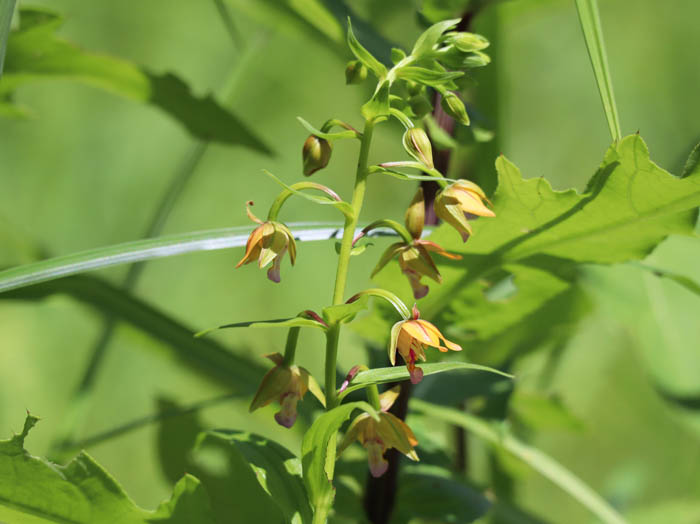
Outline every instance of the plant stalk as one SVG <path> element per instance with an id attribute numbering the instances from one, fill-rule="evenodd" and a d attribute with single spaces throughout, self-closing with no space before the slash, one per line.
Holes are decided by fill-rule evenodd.
<path id="1" fill-rule="evenodd" d="M 352 215 L 346 218 L 339 256 L 333 298 L 333 305 L 342 304 L 346 285 L 353 240 L 363 203 L 368 173 L 368 158 L 375 122 L 368 120 L 365 124 L 362 136 L 352 200 L 351 204 L 353 211 Z M 327 331 L 326 340 L 325 382 L 326 404 L 326 409 L 331 411 L 337 404 L 336 376 L 338 347 L 340 332 L 340 324 L 335 324 Z M 321 524 L 326 522 L 331 505 L 316 508 L 313 522 Z M 336 454 L 336 434 L 331 438 L 328 450 L 327 463 L 335 464 Z M 329 481 L 333 481 L 331 472 Z"/>

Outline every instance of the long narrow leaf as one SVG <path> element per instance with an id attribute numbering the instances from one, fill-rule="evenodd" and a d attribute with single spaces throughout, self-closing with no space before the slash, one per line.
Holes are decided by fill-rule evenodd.
<path id="1" fill-rule="evenodd" d="M 576 0 L 576 5 L 585 41 L 605 113 L 612 139 L 618 142 L 622 137 L 621 131 L 608 64 L 607 56 L 604 44 L 597 0 Z"/>
<path id="2" fill-rule="evenodd" d="M 8 269 L 0 272 L 0 293 L 38 283 L 76 274 L 122 264 L 128 264 L 156 258 L 169 257 L 198 251 L 217 250 L 244 246 L 253 227 L 249 226 L 235 227 L 186 233 L 129 242 L 85 251 Z M 335 237 L 338 231 L 343 229 L 341 223 L 293 223 L 289 225 L 297 239 L 305 241 L 323 240 Z"/>
<path id="3" fill-rule="evenodd" d="M 510 453 L 523 461 L 570 495 L 587 508 L 603 522 L 607 524 L 624 524 L 625 520 L 612 506 L 583 481 L 551 457 L 539 450 L 520 441 L 505 431 L 499 431 L 486 422 L 474 416 L 467 413 L 429 403 L 418 399 L 412 399 L 411 407 L 425 415 L 445 421 L 463 428 L 480 438 Z"/>
<path id="4" fill-rule="evenodd" d="M 3 294 L 2 299 L 40 300 L 54 294 L 66 294 L 82 302 L 89 304 L 118 319 L 127 322 L 164 343 L 176 359 L 186 365 L 187 369 L 195 372 L 209 379 L 213 379 L 225 387 L 241 393 L 249 393 L 255 391 L 258 380 L 265 374 L 265 368 L 241 355 L 236 355 L 211 339 L 195 339 L 193 331 L 146 303 L 100 279 L 82 275 L 48 282 Z"/>
<path id="5" fill-rule="evenodd" d="M 7 42 L 10 31 L 10 27 L 15 4 L 15 0 L 0 0 L 0 77 L 2 76 L 3 66 Z"/>

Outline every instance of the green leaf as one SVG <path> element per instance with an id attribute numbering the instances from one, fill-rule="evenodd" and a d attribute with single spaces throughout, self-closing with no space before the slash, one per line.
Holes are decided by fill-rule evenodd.
<path id="1" fill-rule="evenodd" d="M 67 276 L 121 264 L 130 263 L 200 251 L 223 249 L 245 246 L 253 226 L 236 227 L 186 233 L 140 240 L 89 250 L 8 269 L 0 272 L 0 293 Z M 342 223 L 310 223 L 297 224 L 303 229 L 298 228 L 296 223 L 287 224 L 296 238 L 303 241 L 326 240 L 333 237 L 342 227 Z"/>
<path id="2" fill-rule="evenodd" d="M 611 136 L 614 141 L 620 140 L 622 137 L 612 84 L 602 32 L 597 0 L 576 0 L 576 6 L 588 52 L 609 128 Z"/>
<path id="3" fill-rule="evenodd" d="M 264 169 L 263 172 L 288 191 L 296 195 L 318 204 L 330 205 L 336 208 L 340 211 L 347 217 L 353 216 L 354 212 L 353 207 L 347 202 L 336 200 L 327 196 L 310 194 L 296 189 L 286 184 L 272 173 Z"/>
<path id="4" fill-rule="evenodd" d="M 518 440 L 503 429 L 496 429 L 488 423 L 470 414 L 450 408 L 443 407 L 416 399 L 412 399 L 411 404 L 412 408 L 429 417 L 435 418 L 463 428 L 478 437 L 522 460 L 571 496 L 595 515 L 598 519 L 607 524 L 624 524 L 625 521 L 613 507 L 579 478 L 552 458 L 541 451 Z"/>
<path id="5" fill-rule="evenodd" d="M 636 266 L 646 270 L 650 271 L 655 275 L 661 278 L 665 278 L 673 281 L 687 290 L 699 296 L 700 296 L 700 284 L 686 276 L 663 269 L 649 266 L 645 264 L 633 264 Z"/>
<path id="6" fill-rule="evenodd" d="M 398 484 L 396 515 L 391 522 L 413 522 L 415 518 L 423 522 L 450 522 L 469 523 L 484 515 L 491 508 L 491 503 L 484 495 L 462 482 L 445 469 L 412 464 L 402 472 Z"/>
<path id="7" fill-rule="evenodd" d="M 349 386 L 339 397 L 341 399 L 351 392 L 373 385 L 402 381 L 410 378 L 409 373 L 405 366 L 398 365 L 393 367 L 377 368 L 359 372 L 352 380 Z M 485 371 L 510 378 L 514 378 L 514 376 L 496 369 L 481 365 L 454 361 L 444 362 L 420 364 L 420 368 L 423 370 L 424 376 L 450 371 Z"/>
<path id="8" fill-rule="evenodd" d="M 8 37 L 9 37 L 11 23 L 15 5 L 15 0 L 0 0 L 0 78 L 2 77 L 4 61 Z"/>
<path id="9" fill-rule="evenodd" d="M 700 142 L 693 149 L 687 160 L 682 173 L 681 178 L 684 178 L 699 171 L 700 171 Z"/>
<path id="10" fill-rule="evenodd" d="M 281 2 L 277 0 L 257 0 L 253 2 L 246 0 L 226 0 L 230 5 L 261 23 L 294 36 L 301 34 L 314 36 L 326 45 L 330 42 L 340 45 L 344 39 L 343 27 L 337 19 L 327 8 L 321 0 L 296 0 L 292 2 Z"/>
<path id="11" fill-rule="evenodd" d="M 62 23 L 62 19 L 52 12 L 36 8 L 22 8 L 20 12 L 20 28 L 10 34 L 7 49 L 5 74 L 0 83 L 0 96 L 13 92 L 18 86 L 31 82 L 54 78 L 64 78 L 96 87 L 126 98 L 156 106 L 178 121 L 194 136 L 202 140 L 244 145 L 269 155 L 272 151 L 233 114 L 222 107 L 210 96 L 200 98 L 193 95 L 188 85 L 173 74 L 155 75 L 123 59 L 84 51 L 69 42 L 57 37 L 54 33 Z"/>
<path id="12" fill-rule="evenodd" d="M 219 329 L 238 328 L 262 328 L 279 327 L 283 328 L 296 327 L 312 327 L 326 331 L 327 326 L 313 319 L 298 316 L 289 318 L 258 321 L 249 321 L 227 324 L 212 328 L 196 333 L 194 337 L 199 338 Z"/>
<path id="13" fill-rule="evenodd" d="M 390 84 L 388 81 L 383 81 L 377 88 L 371 99 L 362 106 L 361 113 L 366 120 L 373 120 L 390 115 L 390 104 L 389 100 Z"/>
<path id="14" fill-rule="evenodd" d="M 351 321 L 357 313 L 367 308 L 368 304 L 369 296 L 365 295 L 361 295 L 358 299 L 353 302 L 330 306 L 323 308 L 322 315 L 325 321 L 329 324 L 334 324 Z"/>
<path id="15" fill-rule="evenodd" d="M 357 132 L 352 130 L 348 130 L 337 132 L 329 133 L 325 133 L 319 130 L 313 126 L 307 121 L 301 117 L 297 115 L 297 119 L 305 129 L 311 133 L 311 134 L 329 141 L 333 140 L 349 138 L 358 138 L 359 136 Z"/>
<path id="16" fill-rule="evenodd" d="M 55 294 L 67 294 L 75 299 L 92 306 L 117 319 L 127 322 L 165 344 L 166 355 L 171 356 L 184 365 L 188 371 L 198 373 L 207 379 L 216 381 L 225 387 L 244 393 L 252 393 L 257 389 L 259 377 L 264 375 L 265 369 L 245 355 L 243 351 L 238 355 L 228 350 L 214 340 L 194 338 L 194 332 L 157 309 L 114 286 L 102 280 L 85 276 L 75 276 L 5 293 L 0 296 L 5 299 L 40 300 Z"/>
<path id="17" fill-rule="evenodd" d="M 330 480 L 333 476 L 336 456 L 337 432 L 342 424 L 347 420 L 355 409 L 361 409 L 377 418 L 376 412 L 367 402 L 353 402 L 338 406 L 318 417 L 305 434 L 302 443 L 302 455 L 303 477 L 309 499 L 316 513 L 326 514 L 332 505 L 334 494 L 334 489 Z"/>
<path id="18" fill-rule="evenodd" d="M 198 446 L 212 445 L 226 450 L 228 454 L 237 455 L 236 459 L 247 464 L 260 486 L 267 495 L 267 504 L 278 507 L 284 518 L 284 522 L 299 524 L 312 522 L 312 513 L 303 483 L 301 461 L 288 450 L 275 442 L 255 434 L 226 430 L 217 430 L 201 434 Z"/>
<path id="19" fill-rule="evenodd" d="M 459 71 L 451 72 L 446 72 L 436 71 L 422 67 L 407 66 L 397 70 L 397 77 L 418 82 L 433 87 L 448 84 L 454 80 L 464 75 L 464 72 Z"/>
<path id="20" fill-rule="evenodd" d="M 38 419 L 28 414 L 23 432 L 7 440 L 0 441 L 0 498 L 0 519 L 15 523 L 19 522 L 77 524 L 104 524 L 115 522 L 122 524 L 145 524 L 151 522 L 184 524 L 195 521 L 205 524 L 215 523 L 207 495 L 197 479 L 190 475 L 185 475 L 175 487 L 172 498 L 160 505 L 154 513 L 137 507 L 113 477 L 86 453 L 82 452 L 65 466 L 54 464 L 44 459 L 30 455 L 24 448 L 24 440 Z"/>
<path id="21" fill-rule="evenodd" d="M 354 35 L 350 18 L 348 18 L 347 37 L 347 43 L 355 57 L 373 72 L 378 79 L 382 80 L 387 74 L 387 68 L 372 55 L 368 50 L 363 47 Z M 388 99 L 388 86 L 387 88 L 387 101 Z"/>
<path id="22" fill-rule="evenodd" d="M 431 26 L 423 33 L 418 38 L 411 53 L 412 56 L 417 59 L 430 52 L 437 43 L 444 32 L 455 27 L 460 22 L 459 18 L 439 22 Z"/>

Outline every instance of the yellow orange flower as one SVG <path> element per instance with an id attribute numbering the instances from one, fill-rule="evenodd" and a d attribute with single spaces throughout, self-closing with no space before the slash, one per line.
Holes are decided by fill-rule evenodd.
<path id="1" fill-rule="evenodd" d="M 247 207 L 248 218 L 261 225 L 254 229 L 248 239 L 244 256 L 237 264 L 236 268 L 257 260 L 260 268 L 263 268 L 273 261 L 273 266 L 268 270 L 267 275 L 270 280 L 279 283 L 281 279 L 280 275 L 281 261 L 285 253 L 289 250 L 290 260 L 293 266 L 296 258 L 296 242 L 291 232 L 284 224 L 274 221 L 261 222 Z M 252 206 L 252 201 L 247 204 Z"/>
<path id="2" fill-rule="evenodd" d="M 424 350 L 426 346 L 434 347 L 443 352 L 450 350 L 461 351 L 462 347 L 446 339 L 438 329 L 430 322 L 420 319 L 418 309 L 414 306 L 412 319 L 398 322 L 392 327 L 390 344 L 388 350 L 391 364 L 395 365 L 397 351 L 405 361 L 410 375 L 410 380 L 414 385 L 423 379 L 423 371 L 414 364 L 418 359 L 426 361 Z M 444 341 L 444 346 L 439 342 Z"/>
<path id="3" fill-rule="evenodd" d="M 354 419 L 338 449 L 338 455 L 344 451 L 353 441 L 357 441 L 367 449 L 370 472 L 375 478 L 384 474 L 388 467 L 388 461 L 383 457 L 387 449 L 394 448 L 408 457 L 412 460 L 419 461 L 418 456 L 414 449 L 418 442 L 409 426 L 400 419 L 390 413 L 386 412 L 393 402 L 398 394 L 397 390 L 390 390 L 380 395 L 380 400 L 382 409 L 379 413 L 379 421 L 375 420 L 366 412 Z"/>
<path id="4" fill-rule="evenodd" d="M 434 204 L 434 209 L 437 216 L 454 227 L 460 234 L 465 242 L 472 233 L 472 229 L 467 219 L 467 214 L 485 217 L 495 217 L 495 213 L 483 203 L 489 201 L 480 187 L 471 181 L 460 179 L 443 189 L 436 197 Z"/>
<path id="5" fill-rule="evenodd" d="M 420 187 L 406 212 L 405 217 L 406 228 L 412 238 L 411 242 L 400 242 L 392 244 L 384 253 L 372 273 L 372 277 L 377 273 L 393 258 L 397 256 L 402 273 L 406 275 L 413 290 L 414 298 L 419 299 L 424 297 L 429 291 L 429 287 L 421 283 L 421 278 L 425 276 L 439 283 L 443 282 L 442 278 L 430 255 L 430 251 L 451 259 L 461 259 L 460 255 L 452 254 L 446 251 L 436 243 L 421 239 L 424 223 L 425 212 L 423 191 Z"/>
<path id="6" fill-rule="evenodd" d="M 301 367 L 294 365 L 287 366 L 283 364 L 284 359 L 280 353 L 265 355 L 276 364 L 264 377 L 249 408 L 250 413 L 277 400 L 281 407 L 280 411 L 274 415 L 275 420 L 284 427 L 291 428 L 296 420 L 297 414 L 296 405 L 303 398 L 308 390 L 323 403 L 325 402 L 323 394 L 319 386 L 307 370 Z"/>

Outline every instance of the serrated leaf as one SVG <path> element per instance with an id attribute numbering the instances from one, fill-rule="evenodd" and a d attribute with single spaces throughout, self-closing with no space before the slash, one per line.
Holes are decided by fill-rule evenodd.
<path id="1" fill-rule="evenodd" d="M 429 53 L 438 42 L 442 33 L 455 27 L 460 21 L 460 19 L 452 19 L 439 22 L 433 25 L 421 34 L 417 40 L 411 53 L 412 56 L 417 59 L 426 54 Z"/>
<path id="2" fill-rule="evenodd" d="M 0 84 L 0 96 L 8 94 L 22 84 L 53 78 L 63 78 L 86 84 L 132 100 L 151 104 L 161 109 L 179 122 L 194 136 L 202 140 L 243 145 L 268 154 L 272 151 L 235 115 L 218 104 L 210 95 L 202 98 L 193 95 L 189 86 L 176 76 L 169 73 L 159 75 L 153 74 L 125 60 L 107 55 L 90 53 L 53 34 L 63 22 L 59 16 L 49 11 L 36 8 L 23 8 L 20 12 L 21 27 L 9 35 L 4 75 Z"/>
<path id="3" fill-rule="evenodd" d="M 282 514 L 285 522 L 295 524 L 310 523 L 312 519 L 311 509 L 303 483 L 301 461 L 287 449 L 275 442 L 255 434 L 228 430 L 218 430 L 205 433 L 200 437 L 199 446 L 211 445 L 225 449 L 227 453 L 238 455 L 237 459 L 244 461 L 248 466 L 259 484 L 268 497 L 267 503 L 276 506 Z"/>
<path id="4" fill-rule="evenodd" d="M 358 299 L 353 302 L 330 306 L 323 308 L 322 315 L 325 321 L 329 324 L 333 324 L 350 321 L 354 318 L 356 314 L 368 307 L 369 296 L 365 295 L 361 295 Z"/>
<path id="5" fill-rule="evenodd" d="M 393 367 L 379 368 L 372 369 L 358 373 L 352 380 L 348 388 L 341 394 L 340 399 L 352 392 L 374 384 L 381 384 L 408 380 L 410 377 L 409 373 L 405 366 L 398 365 Z M 497 374 L 509 378 L 514 378 L 513 375 L 482 365 L 461 362 L 452 361 L 448 362 L 444 362 L 420 364 L 424 376 L 451 371 L 484 371 Z"/>
<path id="6" fill-rule="evenodd" d="M 347 38 L 348 46 L 357 59 L 372 71 L 379 80 L 383 79 L 387 73 L 387 68 L 380 62 L 366 49 L 362 46 L 353 33 L 352 26 L 350 19 L 348 17 Z"/>
<path id="7" fill-rule="evenodd" d="M 365 402 L 353 402 L 338 406 L 318 417 L 305 434 L 302 443 L 302 459 L 304 483 L 312 506 L 316 512 L 326 513 L 333 503 L 334 489 L 330 480 L 333 476 L 335 465 L 337 438 L 337 432 L 342 424 L 347 420 L 355 409 L 360 409 L 377 416 L 375 410 Z"/>
<path id="8" fill-rule="evenodd" d="M 574 474 L 545 453 L 518 440 L 504 429 L 496 429 L 488 423 L 470 414 L 450 408 L 436 405 L 417 399 L 413 399 L 411 404 L 412 408 L 427 416 L 462 427 L 472 434 L 509 453 L 520 459 L 544 476 L 579 502 L 606 524 L 624 524 L 625 520 L 612 506 Z"/>
<path id="9" fill-rule="evenodd" d="M 86 453 L 82 452 L 65 466 L 54 464 L 45 459 L 30 455 L 24 448 L 24 438 L 38 419 L 28 415 L 23 432 L 8 440 L 0 441 L 0 501 L 0 519 L 17 523 L 23 521 L 74 524 L 105 524 L 116 522 L 123 524 L 146 524 L 150 522 L 181 524 L 192 522 L 192 518 L 204 524 L 215 524 L 207 494 L 197 479 L 190 475 L 185 475 L 175 487 L 172 498 L 163 504 L 154 512 L 142 509 L 133 502 L 114 478 Z"/>

